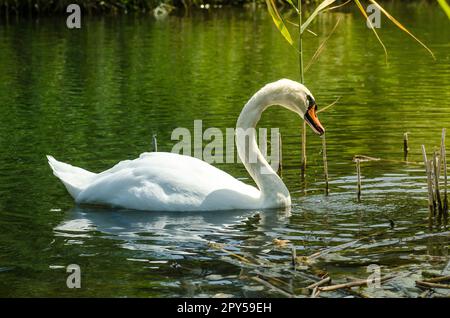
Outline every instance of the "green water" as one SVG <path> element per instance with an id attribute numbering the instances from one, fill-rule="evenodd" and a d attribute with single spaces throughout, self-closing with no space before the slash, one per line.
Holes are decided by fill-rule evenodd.
<path id="1" fill-rule="evenodd" d="M 193 128 L 194 119 L 203 119 L 203 127 L 233 128 L 237 117 L 248 98 L 264 84 L 285 77 L 298 80 L 297 55 L 283 40 L 264 10 L 214 10 L 169 17 L 160 21 L 142 16 L 85 18 L 81 30 L 68 30 L 62 18 L 0 21 L 0 296 L 81 296 L 147 297 L 202 296 L 283 296 L 254 280 L 256 275 L 293 294 L 309 296 L 303 288 L 311 283 L 302 273 L 315 276 L 327 271 L 335 283 L 368 276 L 366 265 L 379 264 L 382 275 L 397 274 L 396 278 L 376 291 L 361 290 L 364 295 L 414 297 L 424 292 L 413 285 L 423 270 L 441 272 L 449 261 L 448 248 L 450 236 L 445 228 L 429 230 L 427 219 L 427 198 L 423 166 L 398 162 L 403 159 L 403 132 L 409 132 L 410 161 L 421 162 L 420 144 L 425 144 L 430 151 L 439 145 L 441 128 L 450 126 L 450 23 L 438 6 L 406 3 L 387 7 L 434 51 L 436 61 L 421 47 L 383 18 L 379 32 L 389 51 L 387 66 L 381 48 L 357 11 L 350 10 L 322 15 L 311 28 L 319 36 L 304 35 L 305 65 L 339 18 L 340 24 L 317 61 L 305 74 L 306 82 L 321 108 L 340 97 L 338 105 L 319 115 L 326 130 L 331 195 L 324 197 L 321 140 L 308 130 L 308 168 L 305 180 L 300 179 L 300 123 L 298 117 L 282 109 L 270 109 L 263 116 L 260 127 L 279 127 L 283 137 L 283 178 L 291 192 L 293 204 L 290 216 L 280 211 L 246 211 L 203 213 L 154 213 L 77 207 L 48 167 L 45 156 L 52 153 L 57 159 L 97 172 L 152 149 L 152 135 L 157 134 L 159 151 L 170 151 L 175 142 L 170 139 L 175 127 Z M 299 265 L 295 274 L 290 267 L 291 247 L 295 245 L 297 256 L 307 256 L 325 248 L 359 239 L 363 240 L 343 251 L 329 254 L 310 264 Z M 390 159 L 362 164 L 362 203 L 357 203 L 355 167 L 351 157 L 357 154 Z M 81 289 L 66 288 L 66 267 L 77 263 L 81 269 Z M 248 177 L 241 164 L 219 164 L 220 168 L 239 178 Z M 355 294 L 347 292 L 324 293 L 320 295 L 341 297 Z M 273 239 L 291 240 L 286 247 L 274 245 Z M 225 244 L 225 251 L 210 246 L 208 242 Z M 248 265 L 230 252 L 249 259 Z"/>

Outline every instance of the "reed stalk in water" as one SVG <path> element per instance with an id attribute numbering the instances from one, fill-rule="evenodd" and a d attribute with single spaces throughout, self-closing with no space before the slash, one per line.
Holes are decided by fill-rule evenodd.
<path id="1" fill-rule="evenodd" d="M 281 133 L 278 133 L 278 137 L 279 153 L 279 158 L 278 173 L 281 178 L 282 176 L 282 172 L 283 168 L 282 159 L 283 158 L 282 153 L 282 142 Z"/>
<path id="2" fill-rule="evenodd" d="M 361 174 L 360 163 L 360 159 L 355 159 L 356 164 L 357 180 L 357 196 L 358 202 L 361 202 Z"/>
<path id="3" fill-rule="evenodd" d="M 428 200 L 429 210 L 429 218 L 430 224 L 431 226 L 434 216 L 434 201 L 432 184 L 431 171 L 431 161 L 428 161 L 426 152 L 425 147 L 426 146 L 422 145 L 422 151 L 425 168 L 425 170 L 427 178 Z"/>
<path id="4" fill-rule="evenodd" d="M 328 195 L 329 193 L 329 188 L 328 167 L 327 160 L 326 141 L 326 134 L 323 134 L 322 139 L 322 143 L 323 161 L 324 170 L 325 186 L 325 195 Z"/>
<path id="5" fill-rule="evenodd" d="M 403 145 L 404 155 L 404 161 L 407 161 L 408 157 L 409 148 L 408 141 L 408 132 L 405 132 L 404 135 Z"/>
<path id="6" fill-rule="evenodd" d="M 439 226 L 441 224 L 443 211 L 442 206 L 442 202 L 440 194 L 439 176 L 440 168 L 440 160 L 438 156 L 436 150 L 433 155 L 434 180 L 435 200 L 438 213 L 437 216 L 437 222 Z"/>
<path id="7" fill-rule="evenodd" d="M 447 173 L 446 154 L 445 141 L 446 129 L 444 128 L 442 129 L 441 144 L 441 160 L 443 168 L 444 178 L 444 189 L 443 208 L 443 212 L 444 224 L 447 225 L 448 219 L 448 205 L 447 184 Z"/>
<path id="8" fill-rule="evenodd" d="M 299 33 L 298 46 L 299 54 L 298 52 L 299 60 L 299 67 L 300 79 L 300 83 L 304 84 L 304 76 L 303 53 L 302 32 L 301 28 L 303 23 L 302 18 L 302 0 L 298 0 L 298 5 L 297 10 L 299 18 L 299 22 L 298 29 Z M 307 123 L 303 122 L 302 129 L 302 157 L 301 168 L 302 176 L 306 175 L 305 174 L 306 168 L 306 159 L 307 161 L 306 154 L 306 124 Z"/>

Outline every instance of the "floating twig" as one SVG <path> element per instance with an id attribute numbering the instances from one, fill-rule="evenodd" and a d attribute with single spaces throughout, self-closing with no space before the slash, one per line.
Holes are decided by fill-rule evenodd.
<path id="1" fill-rule="evenodd" d="M 376 161 L 380 161 L 382 159 L 380 158 L 373 157 L 362 155 L 356 155 L 353 157 L 353 161 L 356 162 L 356 160 L 359 160 L 361 162 Z"/>
<path id="2" fill-rule="evenodd" d="M 361 162 L 376 161 L 382 161 L 396 163 L 403 163 L 412 164 L 421 165 L 424 163 L 418 162 L 409 161 L 399 160 L 387 159 L 375 157 L 372 157 L 364 155 L 355 155 L 353 159 L 354 162 L 355 160 L 356 159 L 360 159 Z"/>
<path id="3" fill-rule="evenodd" d="M 317 288 L 319 287 L 315 287 L 312 292 L 311 294 L 311 298 L 317 298 L 320 294 L 321 291 Z"/>
<path id="4" fill-rule="evenodd" d="M 331 276 L 330 278 L 329 276 L 325 278 L 306 287 L 308 289 L 314 289 L 323 285 L 331 281 Z"/>
<path id="5" fill-rule="evenodd" d="M 356 239 L 358 240 L 353 240 L 353 241 L 342 244 L 329 248 L 327 248 L 318 252 L 315 253 L 307 257 L 307 261 L 310 261 L 321 257 L 330 253 L 340 251 L 348 248 L 353 246 L 362 240 L 360 239 Z"/>
<path id="6" fill-rule="evenodd" d="M 238 259 L 243 262 L 251 264 L 252 262 L 248 259 L 240 255 L 234 253 L 225 249 L 225 245 L 221 244 L 222 243 L 209 242 L 208 245 L 210 247 L 216 249 L 225 253 Z"/>
<path id="7" fill-rule="evenodd" d="M 437 277 L 426 279 L 421 280 L 422 282 L 433 283 L 441 282 L 446 281 L 450 281 L 450 276 L 439 276 Z"/>
<path id="8" fill-rule="evenodd" d="M 418 280 L 417 282 L 416 280 L 416 284 L 418 287 L 435 288 L 450 289 L 450 285 L 444 284 L 434 283 L 423 281 Z"/>
<path id="9" fill-rule="evenodd" d="M 326 141 L 325 132 L 322 137 L 322 144 L 323 162 L 324 169 L 325 187 L 325 195 L 328 195 L 329 193 L 329 186 L 328 169 L 327 158 Z"/>
<path id="10" fill-rule="evenodd" d="M 361 279 L 363 280 L 358 280 L 346 283 L 338 284 L 329 286 L 319 287 L 318 289 L 321 291 L 332 291 L 344 288 L 356 287 L 357 286 L 367 285 L 371 280 L 369 279 Z M 380 279 L 380 283 L 388 280 L 394 278 L 394 276 L 386 276 Z"/>

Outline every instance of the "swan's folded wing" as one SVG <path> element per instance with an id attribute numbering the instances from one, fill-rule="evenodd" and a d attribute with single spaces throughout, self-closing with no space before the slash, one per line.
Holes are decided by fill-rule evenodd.
<path id="1" fill-rule="evenodd" d="M 239 181 L 222 171 L 202 161 L 195 158 L 168 153 L 152 153 L 131 161 L 125 161 L 98 175 L 95 181 L 80 194 L 77 199 L 77 203 L 105 204 L 143 210 L 179 211 L 206 210 L 211 210 L 215 203 L 209 196 L 218 191 L 227 191 L 227 196 L 217 196 L 216 209 L 226 209 L 238 203 L 230 205 L 230 201 L 234 198 L 239 201 L 252 197 L 256 198 L 259 194 L 258 190 Z"/>

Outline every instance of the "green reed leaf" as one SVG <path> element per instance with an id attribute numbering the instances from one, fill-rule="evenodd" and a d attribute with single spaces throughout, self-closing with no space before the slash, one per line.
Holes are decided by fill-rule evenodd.
<path id="1" fill-rule="evenodd" d="M 285 24 L 283 19 L 279 13 L 273 0 L 266 0 L 267 7 L 270 14 L 276 26 L 283 36 L 287 41 L 290 45 L 293 45 L 293 41 L 291 36 Z"/>
<path id="2" fill-rule="evenodd" d="M 369 18 L 366 12 L 361 4 L 359 0 L 354 0 L 357 6 L 365 18 L 368 22 L 371 29 L 374 33 L 377 39 L 381 45 L 384 51 L 385 55 L 386 63 L 387 63 L 388 52 L 384 44 L 376 31 L 376 30 Z"/>
<path id="3" fill-rule="evenodd" d="M 335 0 L 324 0 L 323 2 L 318 5 L 318 6 L 303 24 L 302 24 L 301 28 L 301 32 L 302 34 L 305 30 L 317 15 L 323 10 L 335 2 L 337 1 Z"/>
<path id="4" fill-rule="evenodd" d="M 429 52 L 433 58 L 434 60 L 435 58 L 435 57 L 432 51 L 421 41 L 416 37 L 407 29 L 397 20 L 392 16 L 380 5 L 374 0 L 368 0 L 372 3 L 378 8 L 379 8 L 382 13 L 388 18 L 400 29 L 409 35 L 415 40 Z"/>

